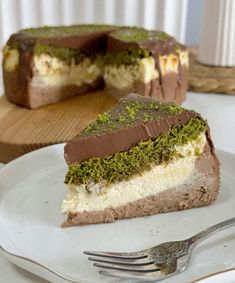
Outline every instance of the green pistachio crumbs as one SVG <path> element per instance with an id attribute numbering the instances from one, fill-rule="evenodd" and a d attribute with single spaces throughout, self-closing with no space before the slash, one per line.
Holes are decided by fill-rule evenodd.
<path id="1" fill-rule="evenodd" d="M 82 33 L 92 32 L 99 31 L 106 31 L 110 30 L 114 28 L 114 26 L 107 25 L 103 24 L 85 24 L 87 25 L 82 25 L 62 26 L 46 26 L 38 28 L 32 28 L 24 29 L 20 31 L 21 33 L 26 34 L 30 36 L 39 38 L 48 37 L 67 36 L 72 35 L 76 35 Z"/>
<path id="2" fill-rule="evenodd" d="M 101 25 L 90 24 L 86 25 L 60 26 L 46 26 L 39 28 L 30 28 L 21 30 L 18 32 L 29 36 L 28 43 L 35 45 L 35 54 L 38 55 L 45 53 L 51 56 L 70 63 L 72 58 L 75 58 L 75 62 L 78 63 L 86 56 L 77 49 L 73 49 L 44 44 L 38 42 L 38 39 L 45 37 L 53 38 L 54 37 L 76 35 L 89 32 L 102 31 L 112 31 L 111 36 L 118 39 L 128 42 L 136 42 L 157 40 L 162 41 L 166 41 L 173 38 L 163 32 L 147 30 L 135 27 L 120 27 L 116 29 L 118 27 L 107 25 Z M 103 63 L 109 65 L 134 64 L 138 59 L 145 58 L 150 56 L 150 52 L 143 48 L 137 48 L 131 47 L 126 50 L 114 54 L 108 53 L 102 57 Z M 13 37 L 8 40 L 7 45 L 12 49 L 19 48 L 20 42 Z"/>
<path id="3" fill-rule="evenodd" d="M 170 130 L 161 134 L 154 139 L 139 142 L 137 145 L 132 147 L 128 150 L 123 152 L 119 152 L 110 156 L 98 158 L 91 158 L 79 164 L 75 163 L 70 165 L 65 179 L 65 184 L 87 184 L 91 182 L 97 183 L 103 181 L 109 184 L 126 179 L 133 175 L 150 169 L 154 165 L 160 164 L 163 162 L 169 162 L 174 157 L 180 157 L 174 148 L 174 146 L 181 146 L 192 140 L 195 140 L 201 133 L 205 131 L 207 126 L 205 122 L 199 118 L 190 119 L 186 124 L 175 126 Z"/>
<path id="4" fill-rule="evenodd" d="M 166 41 L 170 38 L 172 38 L 169 35 L 164 32 L 153 30 L 147 30 L 142 28 L 134 27 L 124 27 L 113 32 L 112 35 L 114 37 L 118 39 L 120 39 L 127 42 L 135 42 L 152 41 L 156 40 L 161 41 Z"/>
<path id="5" fill-rule="evenodd" d="M 129 101 L 124 99 L 118 103 L 121 105 L 125 105 L 120 107 L 121 111 L 115 111 L 105 112 L 99 115 L 98 115 L 97 119 L 82 131 L 79 136 L 85 136 L 93 134 L 97 134 L 103 132 L 108 132 L 119 128 L 128 127 L 133 124 L 137 122 L 143 122 L 141 121 L 147 122 L 159 118 L 159 114 L 158 109 L 164 115 L 168 116 L 170 115 L 188 111 L 188 110 L 181 107 L 175 104 L 159 102 L 158 101 L 154 101 L 143 103 L 136 101 Z"/>
<path id="6" fill-rule="evenodd" d="M 104 57 L 104 63 L 107 65 L 120 65 L 124 64 L 127 65 L 134 64 L 138 60 L 140 59 L 149 57 L 151 55 L 149 51 L 143 48 L 135 48 L 131 47 L 127 49 L 119 52 L 117 53 L 107 53 Z"/>
<path id="7" fill-rule="evenodd" d="M 79 49 L 73 49 L 55 46 L 51 45 L 42 44 L 38 44 L 35 46 L 34 53 L 36 56 L 40 56 L 42 54 L 46 54 L 50 56 L 51 57 L 59 58 L 61 60 L 65 62 L 70 63 L 73 58 L 76 64 L 82 61 L 83 58 L 84 60 L 85 55 L 80 52 Z"/>
<path id="8" fill-rule="evenodd" d="M 109 65 L 121 65 L 123 64 L 128 65 L 136 63 L 138 59 L 146 58 L 150 56 L 150 52 L 142 48 L 141 49 L 133 48 L 129 48 L 126 50 L 122 51 L 117 54 L 108 53 L 104 55 L 100 54 L 97 54 L 102 64 Z M 63 61 L 70 63 L 73 58 L 74 58 L 76 64 L 80 62 L 84 59 L 85 55 L 78 49 L 74 49 L 55 46 L 47 44 L 36 44 L 35 49 L 35 55 L 47 54 L 52 57 L 58 58 Z"/>

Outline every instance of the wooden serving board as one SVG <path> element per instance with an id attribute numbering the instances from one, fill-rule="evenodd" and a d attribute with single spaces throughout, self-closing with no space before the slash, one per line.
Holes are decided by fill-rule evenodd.
<path id="1" fill-rule="evenodd" d="M 53 144 L 65 142 L 71 139 L 90 123 L 95 120 L 98 114 L 108 110 L 117 103 L 117 102 L 104 91 L 96 91 L 98 92 L 87 93 L 74 98 L 34 110 L 29 109 L 17 106 L 9 102 L 4 96 L 0 98 L 0 162 L 8 162 L 26 153 L 45 146 Z"/>

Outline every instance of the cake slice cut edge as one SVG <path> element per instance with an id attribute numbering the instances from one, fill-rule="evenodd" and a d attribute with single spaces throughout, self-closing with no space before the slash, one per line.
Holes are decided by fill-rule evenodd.
<path id="1" fill-rule="evenodd" d="M 147 139 L 136 144 L 125 151 L 117 152 L 111 155 L 94 158 L 89 158 L 83 161 L 70 163 L 66 181 L 68 185 L 68 190 L 62 205 L 62 212 L 67 214 L 68 218 L 61 226 L 66 227 L 77 225 L 112 222 L 118 219 L 129 218 L 151 215 L 163 212 L 167 212 L 208 205 L 212 203 L 218 195 L 220 183 L 219 170 L 219 162 L 215 154 L 213 143 L 212 143 L 208 126 L 201 116 L 193 112 L 192 118 L 182 124 L 178 121 L 178 124 L 173 125 L 154 138 Z M 107 163 L 109 167 L 103 175 L 98 171 L 100 179 L 95 181 L 93 172 L 89 175 L 92 180 L 81 179 L 81 167 L 83 168 L 84 174 L 88 175 L 87 170 L 92 170 L 94 163 L 96 163 L 99 158 L 98 166 L 102 166 Z M 135 157 L 136 148 L 141 145 L 146 144 L 141 148 L 146 151 L 147 146 L 151 148 L 149 152 L 146 152 L 146 158 L 142 155 L 139 165 L 131 167 L 131 161 L 124 158 L 130 158 L 131 154 Z M 191 125 L 195 119 L 199 120 L 204 126 L 193 131 L 198 133 L 198 135 L 194 135 L 193 139 L 187 139 L 185 132 Z M 171 143 L 171 148 L 168 153 L 158 152 L 158 145 L 164 140 Z M 148 101 L 153 101 L 156 103 L 154 99 L 140 97 L 137 95 L 129 95 L 124 100 L 134 101 L 138 100 L 141 103 Z M 178 136 L 183 135 L 186 142 L 172 144 L 173 136 Z M 177 113 L 172 113 L 160 119 L 172 121 Z M 112 163 L 112 159 L 122 162 L 126 162 L 121 170 L 122 165 L 116 168 L 114 163 Z M 151 122 L 135 121 L 129 125 L 129 129 L 139 123 L 145 125 Z M 95 134 L 89 133 L 88 137 L 96 136 L 97 141 L 103 133 L 97 133 Z M 70 172 L 71 168 L 79 168 L 75 175 Z M 74 140 L 82 139 L 83 133 Z M 184 112 L 190 117 L 188 110 L 181 110 Z M 156 118 L 156 123 L 159 127 L 159 122 L 160 118 Z M 108 177 L 112 172 L 113 167 L 114 176 Z M 158 109 L 158 114 L 165 112 Z M 116 171 L 118 170 L 124 171 L 119 174 Z M 110 132 L 117 132 L 117 128 Z M 89 168 L 87 164 L 91 164 Z M 167 151 L 165 147 L 163 150 Z"/>

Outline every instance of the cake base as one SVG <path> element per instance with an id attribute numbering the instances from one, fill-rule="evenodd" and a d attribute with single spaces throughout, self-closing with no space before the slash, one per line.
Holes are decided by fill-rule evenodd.
<path id="1" fill-rule="evenodd" d="M 118 219 L 139 217 L 144 216 L 152 215 L 165 212 L 175 211 L 197 207 L 205 206 L 211 204 L 217 197 L 220 185 L 219 172 L 219 162 L 213 150 L 207 145 L 203 154 L 196 160 L 194 172 L 198 176 L 195 182 L 191 183 L 189 179 L 187 182 L 179 186 L 163 192 L 161 192 L 156 195 L 150 196 L 115 208 L 109 207 L 103 210 L 95 211 L 71 212 L 68 214 L 68 218 L 62 225 L 62 227 L 68 227 L 78 225 L 113 222 Z"/>

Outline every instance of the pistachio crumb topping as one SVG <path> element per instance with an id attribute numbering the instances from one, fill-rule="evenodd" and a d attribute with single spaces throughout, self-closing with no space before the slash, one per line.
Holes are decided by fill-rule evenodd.
<path id="1" fill-rule="evenodd" d="M 97 120 L 92 123 L 80 133 L 80 136 L 85 136 L 93 134 L 97 134 L 104 131 L 108 132 L 122 127 L 128 127 L 133 124 L 137 122 L 147 122 L 156 119 L 160 119 L 162 115 L 168 116 L 179 113 L 189 111 L 181 107 L 172 103 L 166 103 L 155 101 L 147 102 L 142 104 L 137 101 L 131 101 L 123 99 L 123 100 L 119 102 L 120 106 L 119 111 L 113 110 L 100 114 L 97 119 Z"/>
<path id="2" fill-rule="evenodd" d="M 81 33 L 98 32 L 111 30 L 115 27 L 114 26 L 103 24 L 86 24 L 84 25 L 61 26 L 45 26 L 38 28 L 29 28 L 21 30 L 20 32 L 28 35 L 31 36 L 39 38 L 48 37 L 52 37 L 73 35 L 77 35 Z"/>
<path id="3" fill-rule="evenodd" d="M 82 55 L 77 49 L 73 49 L 44 44 L 40 42 L 40 39 L 84 35 L 85 33 L 106 32 L 114 38 L 127 42 L 135 42 L 158 41 L 162 42 L 171 41 L 175 51 L 178 50 L 181 45 L 176 42 L 175 39 L 164 32 L 153 30 L 147 30 L 143 28 L 133 27 L 123 27 L 101 24 L 86 24 L 82 25 L 60 26 L 47 26 L 35 28 L 29 28 L 20 30 L 19 33 L 13 34 L 8 41 L 7 44 L 11 49 L 25 49 L 25 41 L 30 48 L 36 46 L 34 51 L 38 54 L 46 53 L 54 57 L 57 57 L 62 60 L 68 61 L 74 56 L 79 63 Z M 105 64 L 114 64 L 118 65 L 125 64 L 134 64 L 137 60 L 151 56 L 150 51 L 144 48 L 131 47 L 126 50 L 116 53 L 118 54 L 107 53 L 103 59 Z"/>
<path id="4" fill-rule="evenodd" d="M 133 27 L 135 26 L 131 27 L 125 27 L 117 30 L 112 33 L 112 36 L 118 39 L 120 39 L 127 42 L 133 42 L 152 41 L 158 40 L 161 41 L 166 41 L 171 38 L 169 35 L 164 32 L 160 31 L 152 30 L 147 30 L 143 28 Z"/>
<path id="5" fill-rule="evenodd" d="M 46 54 L 50 56 L 51 57 L 55 57 L 60 59 L 63 61 L 67 62 L 71 62 L 72 59 L 77 63 L 81 62 L 84 58 L 85 56 L 78 50 L 80 49 L 73 49 L 61 47 L 56 46 L 48 44 L 37 44 L 35 47 L 35 53 L 33 53 L 37 56 L 39 56 L 42 54 Z"/>

